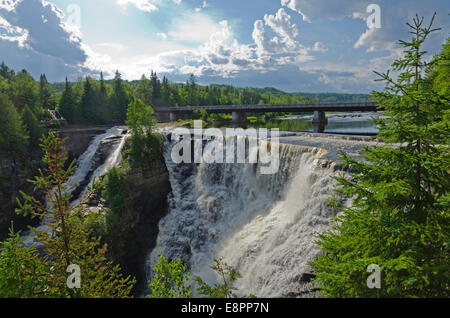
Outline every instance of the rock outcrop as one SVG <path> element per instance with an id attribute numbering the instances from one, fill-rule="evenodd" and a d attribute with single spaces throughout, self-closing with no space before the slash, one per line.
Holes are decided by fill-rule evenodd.
<path id="1" fill-rule="evenodd" d="M 162 149 L 158 149 L 152 156 L 147 158 L 138 168 L 133 168 L 127 174 L 128 196 L 126 200 L 127 212 L 120 217 L 120 225 L 112 233 L 108 233 L 111 238 L 109 249 L 112 259 L 121 266 L 122 270 L 128 275 L 136 276 L 137 284 L 135 287 L 135 294 L 140 295 L 146 287 L 147 282 L 146 277 L 145 266 L 146 258 L 155 246 L 159 230 L 159 222 L 166 214 L 168 209 L 167 204 L 167 197 L 171 190 L 168 171 L 162 153 Z"/>

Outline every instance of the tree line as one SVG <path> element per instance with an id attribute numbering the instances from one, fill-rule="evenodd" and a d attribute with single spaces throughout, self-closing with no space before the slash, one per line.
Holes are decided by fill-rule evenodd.
<path id="1" fill-rule="evenodd" d="M 41 123 L 50 120 L 49 110 L 57 110 L 69 124 L 106 124 L 125 123 L 128 105 L 136 99 L 151 107 L 168 106 L 211 105 L 254 104 L 267 104 L 311 102 L 310 98 L 286 93 L 273 95 L 270 89 L 264 94 L 264 90 L 251 88 L 237 88 L 232 86 L 216 85 L 202 86 L 197 83 L 195 78 L 192 74 L 185 83 L 172 83 L 164 76 L 161 80 L 156 73 L 151 71 L 148 79 L 144 74 L 139 81 L 125 81 L 117 70 L 112 80 L 105 80 L 101 72 L 99 81 L 88 76 L 83 80 L 72 82 L 58 83 L 50 84 L 43 73 L 37 82 L 25 69 L 17 73 L 3 62 L 0 66 L 0 147 L 4 152 L 14 156 L 23 155 L 32 147 L 36 147 L 39 139 L 45 131 Z"/>

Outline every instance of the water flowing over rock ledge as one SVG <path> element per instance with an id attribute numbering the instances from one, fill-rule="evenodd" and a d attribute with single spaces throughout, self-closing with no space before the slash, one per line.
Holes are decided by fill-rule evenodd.
<path id="1" fill-rule="evenodd" d="M 241 295 L 254 294 L 260 297 L 314 297 L 313 274 L 308 264 L 317 256 L 320 250 L 315 243 L 318 234 L 328 229 L 331 218 L 337 211 L 327 204 L 335 184 L 334 176 L 339 168 L 338 156 L 341 150 L 358 157 L 363 146 L 375 144 L 372 139 L 330 138 L 323 136 L 290 135 L 280 137 L 280 170 L 271 176 L 258 174 L 258 164 L 176 164 L 172 162 L 170 149 L 175 141 L 167 140 L 163 151 L 172 189 L 168 199 L 168 213 L 159 224 L 159 233 L 156 246 L 147 259 L 147 271 L 149 280 L 159 252 L 173 259 L 180 259 L 187 263 L 192 276 L 198 275 L 210 284 L 220 280 L 210 268 L 213 258 L 222 257 L 243 275 L 236 285 Z"/>

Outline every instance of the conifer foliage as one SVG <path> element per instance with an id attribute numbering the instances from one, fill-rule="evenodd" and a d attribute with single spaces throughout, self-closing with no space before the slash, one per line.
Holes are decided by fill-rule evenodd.
<path id="1" fill-rule="evenodd" d="M 64 165 L 67 158 L 63 145 L 63 141 L 50 132 L 47 138 L 43 139 L 42 146 L 45 153 L 43 161 L 46 166 L 45 170 L 31 182 L 35 185 L 36 190 L 41 190 L 47 193 L 47 204 L 43 204 L 33 197 L 22 193 L 24 199 L 19 205 L 18 213 L 40 218 L 47 229 L 39 231 L 33 228 L 35 241 L 43 247 L 46 257 L 38 257 L 35 249 L 22 247 L 17 234 L 11 232 L 10 238 L 3 244 L 0 265 L 0 293 L 6 292 L 8 296 L 12 295 L 32 297 L 128 297 L 135 281 L 129 277 L 123 277 L 118 266 L 114 266 L 106 258 L 106 246 L 102 246 L 99 240 L 91 234 L 92 225 L 99 215 L 92 213 L 81 204 L 74 206 L 70 205 L 70 189 L 65 186 L 74 169 L 73 162 L 66 171 Z M 71 269 L 74 265 L 80 269 L 80 286 L 73 288 L 69 286 L 68 281 Z M 9 282 L 13 288 L 1 288 L 5 282 Z M 18 270 L 12 271 L 8 264 L 16 264 Z M 26 282 L 25 286 L 19 282 Z M 24 288 L 26 293 L 21 294 Z"/>
<path id="2" fill-rule="evenodd" d="M 338 192 L 343 196 L 352 200 L 352 207 L 341 207 L 343 214 L 338 217 L 332 230 L 320 236 L 319 243 L 323 252 L 313 264 L 317 275 L 317 281 L 326 297 L 450 297 L 449 275 L 450 255 L 449 245 L 450 239 L 450 197 L 448 191 L 450 186 L 449 127 L 449 96 L 444 94 L 441 85 L 429 85 L 428 81 L 447 76 L 440 75 L 433 78 L 423 78 L 423 74 L 450 71 L 442 65 L 448 65 L 448 53 L 430 62 L 425 62 L 422 46 L 429 35 L 435 30 L 432 26 L 434 16 L 429 25 L 424 25 L 424 19 L 417 16 L 409 26 L 413 35 L 412 41 L 399 41 L 404 48 L 404 56 L 393 63 L 393 70 L 399 73 L 395 80 L 389 72 L 377 73 L 386 84 L 384 92 L 374 92 L 374 97 L 385 110 L 383 119 L 379 119 L 380 135 L 387 144 L 365 149 L 363 161 L 356 161 L 347 155 L 343 156 L 345 166 L 353 171 L 350 178 L 343 176 L 337 179 L 340 186 Z M 378 265 L 381 270 L 381 288 L 369 288 L 367 282 L 368 276 L 367 269 L 370 264 Z"/>

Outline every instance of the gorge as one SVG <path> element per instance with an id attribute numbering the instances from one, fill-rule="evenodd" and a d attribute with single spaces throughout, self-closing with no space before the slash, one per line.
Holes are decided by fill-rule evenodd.
<path id="1" fill-rule="evenodd" d="M 236 285 L 240 295 L 252 294 L 261 297 L 313 297 L 315 288 L 311 282 L 314 274 L 308 264 L 321 251 L 315 243 L 318 234 L 329 228 L 330 221 L 336 211 L 327 203 L 335 183 L 333 177 L 340 172 L 337 152 L 344 151 L 358 157 L 362 147 L 373 142 L 370 138 L 338 137 L 310 134 L 285 134 L 280 137 L 280 166 L 277 174 L 265 175 L 260 173 L 258 164 L 240 164 L 236 163 L 218 164 L 175 164 L 171 158 L 171 152 L 174 142 L 169 137 L 172 127 L 157 130 L 166 136 L 161 153 L 132 171 L 127 178 L 130 194 L 127 199 L 129 215 L 120 221 L 120 229 L 113 234 L 112 253 L 124 272 L 137 277 L 136 295 L 148 294 L 147 287 L 159 252 L 172 259 L 180 259 L 187 264 L 192 277 L 197 275 L 209 283 L 216 283 L 219 278 L 210 268 L 214 259 L 221 257 L 243 275 Z M 127 127 L 114 127 L 95 131 L 85 130 L 83 148 L 80 143 L 80 136 L 67 141 L 69 157 L 78 157 L 76 171 L 68 183 L 80 185 L 72 191 L 74 196 L 73 204 L 79 202 L 94 179 L 103 175 L 114 166 L 120 166 L 120 154 L 124 146 L 127 135 Z M 74 131 L 64 133 L 74 136 Z"/>

